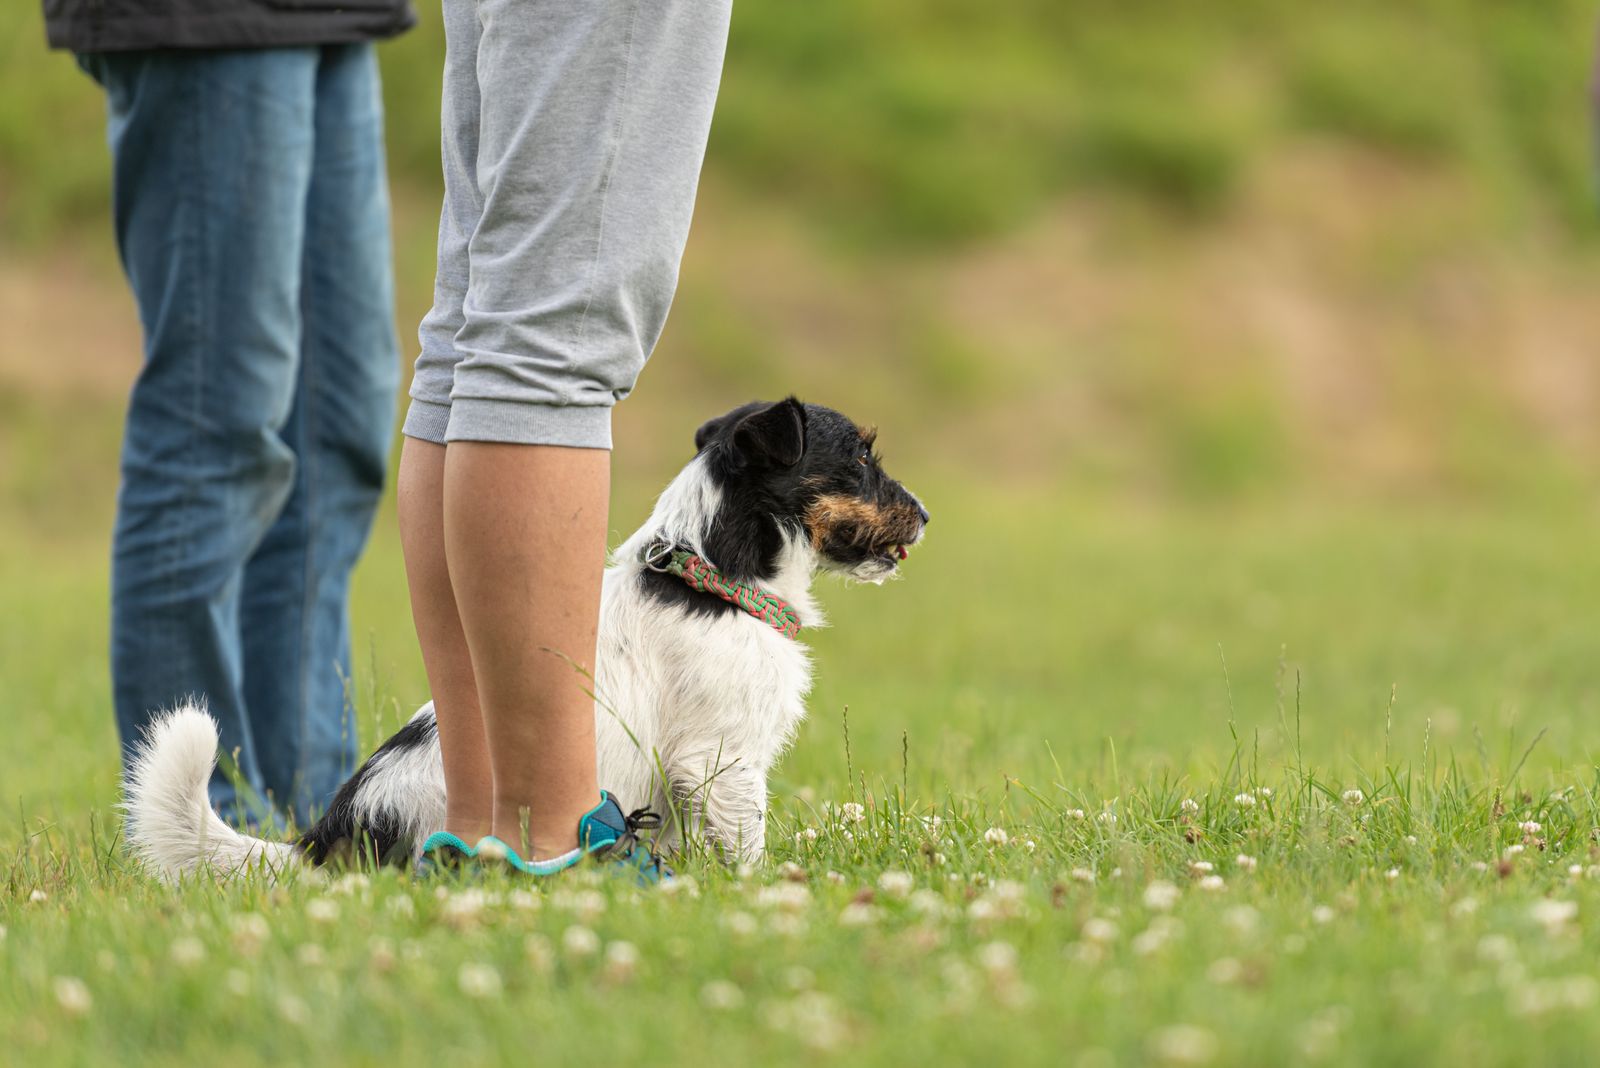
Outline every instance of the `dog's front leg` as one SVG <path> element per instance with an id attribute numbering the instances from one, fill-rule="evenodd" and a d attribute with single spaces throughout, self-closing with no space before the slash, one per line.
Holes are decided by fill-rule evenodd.
<path id="1" fill-rule="evenodd" d="M 765 769 L 725 763 L 710 773 L 675 778 L 674 793 L 693 826 L 698 825 L 706 840 L 718 851 L 725 862 L 758 862 L 764 854 L 765 817 L 767 806 L 767 779 Z"/>

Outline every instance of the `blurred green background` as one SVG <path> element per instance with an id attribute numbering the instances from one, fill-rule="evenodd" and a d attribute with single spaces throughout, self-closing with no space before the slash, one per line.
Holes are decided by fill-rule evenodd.
<path id="1" fill-rule="evenodd" d="M 1583 625 L 1599 587 L 1594 480 L 1600 469 L 1600 307 L 1588 92 L 1594 12 L 1574 0 L 1488 5 L 1459 0 L 1341 3 L 1018 0 L 998 6 L 952 0 L 740 4 L 679 297 L 661 347 L 617 421 L 615 529 L 626 533 L 682 460 L 700 419 L 751 397 L 795 392 L 879 425 L 888 463 L 935 512 L 928 544 L 888 590 L 830 589 L 836 628 L 815 637 L 821 668 L 813 717 L 786 772 L 791 786 L 839 773 L 842 707 L 849 704 L 856 760 L 898 776 L 903 731 L 927 786 L 996 789 L 1001 776 L 1103 775 L 1190 770 L 1231 751 L 1227 722 L 1281 756 L 1297 670 L 1304 675 L 1310 742 L 1339 758 L 1373 755 L 1393 684 L 1406 741 L 1444 743 L 1495 766 L 1541 726 L 1552 730 L 1536 762 L 1582 764 L 1596 742 L 1595 647 Z M 22 0 L 0 11 L 0 642 L 0 676 L 26 740 L 92 752 L 81 780 L 26 761 L 0 762 L 0 796 L 36 808 L 106 802 L 116 782 L 104 657 L 105 568 L 123 395 L 138 365 L 139 332 L 110 238 L 103 99 L 67 56 L 45 53 L 38 5 Z M 418 29 L 384 48 L 404 360 L 429 297 L 439 184 L 437 106 L 442 47 L 437 4 L 422 1 Z M 383 518 L 357 584 L 358 701 L 373 732 L 423 697 L 391 523 Z"/>

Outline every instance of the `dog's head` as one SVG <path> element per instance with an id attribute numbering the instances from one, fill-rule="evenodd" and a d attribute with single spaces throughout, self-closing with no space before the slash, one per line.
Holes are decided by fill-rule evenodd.
<path id="1" fill-rule="evenodd" d="M 881 582 L 895 573 L 908 548 L 920 540 L 930 515 L 918 499 L 885 471 L 874 449 L 875 432 L 824 406 L 804 404 L 792 397 L 776 403 L 749 403 L 702 425 L 695 435 L 695 445 L 721 498 L 707 541 L 717 543 L 716 562 L 725 569 L 753 575 L 769 569 L 788 540 L 801 539 L 815 550 L 820 566 L 860 581 Z"/>

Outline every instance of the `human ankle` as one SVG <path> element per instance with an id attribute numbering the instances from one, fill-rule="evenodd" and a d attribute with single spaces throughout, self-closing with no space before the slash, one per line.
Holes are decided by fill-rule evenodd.
<path id="1" fill-rule="evenodd" d="M 529 861 L 543 861 L 562 857 L 578 848 L 578 825 L 581 815 L 553 820 L 534 820 L 526 808 L 503 809 L 497 807 L 493 834 L 516 849 L 520 856 Z"/>

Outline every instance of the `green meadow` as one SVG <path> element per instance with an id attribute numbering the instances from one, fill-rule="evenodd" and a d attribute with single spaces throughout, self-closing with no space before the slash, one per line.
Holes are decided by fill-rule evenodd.
<path id="1" fill-rule="evenodd" d="M 38 12 L 25 4 L 0 16 L 0 793 L 0 1062 L 30 1065 L 569 1063 L 1199 1065 L 1587 1065 L 1600 1038 L 1600 553 L 1599 287 L 1587 81 L 1593 25 L 1587 5 L 1187 3 L 827 3 L 736 10 L 724 89 L 674 317 L 635 395 L 617 410 L 613 543 L 641 522 L 704 419 L 748 398 L 794 392 L 879 426 L 886 463 L 932 510 L 927 540 L 886 586 L 820 585 L 830 625 L 804 632 L 818 668 L 808 718 L 774 780 L 766 863 L 737 871 L 688 855 L 673 889 L 646 894 L 581 875 L 535 886 L 501 877 L 423 885 L 384 869 L 162 886 L 120 848 L 118 766 L 106 664 L 107 570 L 122 398 L 138 366 L 138 329 L 109 237 L 102 101 L 68 58 L 43 52 Z M 420 29 L 385 48 L 403 360 L 429 294 L 437 183 L 438 7 L 422 3 Z M 355 580 L 353 703 L 364 742 L 374 745 L 426 699 L 389 501 Z"/>

